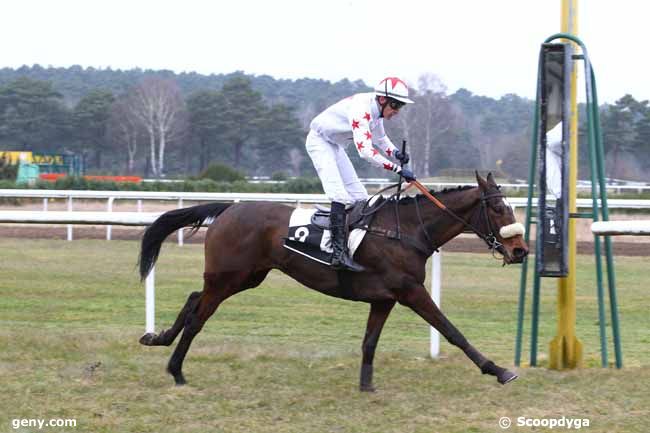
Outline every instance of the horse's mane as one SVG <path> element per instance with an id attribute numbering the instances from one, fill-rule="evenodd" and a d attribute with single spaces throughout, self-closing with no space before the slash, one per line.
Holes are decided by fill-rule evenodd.
<path id="1" fill-rule="evenodd" d="M 463 191 L 470 189 L 476 188 L 476 186 L 466 185 L 464 186 L 460 186 L 453 188 L 446 188 L 440 191 L 436 191 L 432 189 L 428 191 L 436 197 L 450 193 L 458 192 Z M 414 196 L 404 196 L 399 199 L 399 205 L 407 205 L 414 202 L 425 198 L 424 194 L 418 194 Z M 390 199 L 392 201 L 396 200 L 396 196 Z"/>

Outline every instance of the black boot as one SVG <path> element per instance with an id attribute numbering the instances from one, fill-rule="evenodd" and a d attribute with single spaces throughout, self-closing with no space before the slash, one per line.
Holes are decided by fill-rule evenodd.
<path id="1" fill-rule="evenodd" d="M 339 270 L 347 270 L 355 272 L 363 272 L 365 269 L 360 265 L 354 262 L 348 254 L 347 245 L 347 238 L 346 227 L 347 217 L 345 211 L 345 204 L 337 202 L 332 202 L 330 218 L 330 223 L 331 241 L 333 250 L 332 259 L 332 268 Z"/>

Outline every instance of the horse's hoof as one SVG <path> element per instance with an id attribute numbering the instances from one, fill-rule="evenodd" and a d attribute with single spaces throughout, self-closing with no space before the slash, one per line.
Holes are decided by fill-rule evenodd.
<path id="1" fill-rule="evenodd" d="M 368 392 L 372 393 L 376 392 L 376 388 L 374 386 L 370 385 L 361 385 L 360 387 L 360 391 L 363 392 Z"/>
<path id="2" fill-rule="evenodd" d="M 518 375 L 507 370 L 503 370 L 505 371 L 503 373 L 499 375 L 497 379 L 500 384 L 504 385 L 508 383 L 513 381 L 518 378 Z"/>
<path id="3" fill-rule="evenodd" d="M 139 339 L 139 343 L 146 346 L 153 346 L 154 344 L 154 339 L 155 339 L 157 335 L 153 333 L 146 333 Z"/>

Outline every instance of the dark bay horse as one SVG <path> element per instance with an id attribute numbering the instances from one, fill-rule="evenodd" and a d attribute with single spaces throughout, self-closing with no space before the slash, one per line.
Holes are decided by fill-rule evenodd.
<path id="1" fill-rule="evenodd" d="M 144 233 L 140 253 L 140 275 L 144 279 L 153 267 L 165 238 L 174 231 L 186 226 L 197 228 L 207 219 L 214 218 L 206 233 L 203 291 L 191 293 L 172 327 L 157 334 L 147 333 L 139 340 L 143 345 L 170 345 L 182 330 L 182 336 L 166 368 L 178 385 L 186 383 L 182 370 L 182 364 L 193 339 L 224 300 L 240 292 L 259 286 L 271 269 L 278 269 L 308 287 L 331 296 L 370 303 L 370 309 L 362 350 L 360 385 L 361 391 L 372 391 L 373 361 L 378 340 L 384 324 L 396 302 L 409 307 L 443 335 L 450 343 L 460 348 L 480 369 L 483 374 L 494 375 L 502 385 L 517 378 L 515 374 L 498 366 L 475 349 L 435 305 L 424 286 L 426 261 L 433 251 L 469 228 L 486 241 L 489 247 L 502 255 L 504 263 L 520 263 L 529 251 L 522 237 L 523 227 L 515 221 L 513 212 L 491 175 L 484 179 L 476 173 L 478 187 L 464 187 L 433 194 L 448 208 L 443 211 L 422 195 L 390 201 L 378 210 L 370 229 L 353 257 L 367 270 L 359 273 L 332 270 L 326 265 L 311 260 L 282 247 L 293 207 L 269 202 L 253 202 L 233 204 L 213 203 L 170 211 L 160 216 Z M 396 230 L 396 214 L 400 222 L 400 239 L 386 235 Z"/>

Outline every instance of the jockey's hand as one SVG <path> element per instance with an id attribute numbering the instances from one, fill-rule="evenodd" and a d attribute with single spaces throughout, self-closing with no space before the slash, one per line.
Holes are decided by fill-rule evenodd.
<path id="1" fill-rule="evenodd" d="M 410 157 L 406 150 L 403 154 L 400 150 L 396 150 L 394 153 L 395 158 L 403 164 L 406 165 L 410 161 Z"/>
<path id="2" fill-rule="evenodd" d="M 416 180 L 416 178 L 413 172 L 407 168 L 403 168 L 400 173 L 400 174 L 407 182 L 411 182 L 415 180 Z"/>

